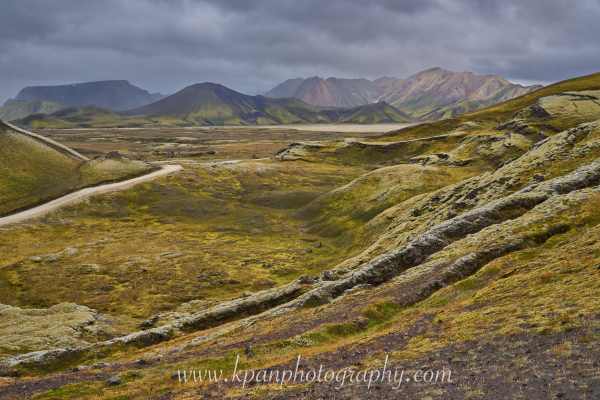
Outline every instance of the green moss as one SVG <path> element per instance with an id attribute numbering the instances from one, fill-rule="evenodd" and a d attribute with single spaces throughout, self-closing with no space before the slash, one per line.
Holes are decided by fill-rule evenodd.
<path id="1" fill-rule="evenodd" d="M 103 392 L 98 383 L 77 383 L 63 386 L 40 394 L 33 397 L 34 400 L 60 400 L 73 399 L 73 400 L 96 395 L 101 395 Z"/>
<path id="2" fill-rule="evenodd" d="M 302 275 L 315 275 L 346 257 L 349 250 L 332 239 L 305 232 L 305 220 L 295 217 L 296 209 L 322 193 L 354 177 L 355 170 L 342 171 L 329 165 L 291 163 L 248 163 L 232 167 L 188 167 L 182 172 L 166 179 L 140 185 L 126 191 L 93 198 L 89 202 L 66 208 L 49 217 L 46 224 L 17 227 L 1 234 L 0 251 L 6 255 L 6 263 L 0 271 L 0 303 L 29 307 L 47 307 L 64 301 L 85 305 L 117 318 L 119 329 L 136 329 L 139 322 L 158 312 L 171 310 L 188 301 L 202 299 L 211 302 L 236 298 L 246 291 L 252 292 L 284 284 Z M 67 247 L 78 248 L 77 254 L 60 256 L 55 262 L 33 262 L 29 257 L 61 253 Z M 296 193 L 304 195 L 283 204 L 267 201 L 273 193 L 276 200 L 287 199 Z M 50 279 L 57 284 L 50 286 L 46 284 Z"/>
<path id="3" fill-rule="evenodd" d="M 401 307 L 395 303 L 391 302 L 382 302 L 368 306 L 363 313 L 368 320 L 370 326 L 378 325 L 388 321 L 394 317 L 401 309 Z"/>

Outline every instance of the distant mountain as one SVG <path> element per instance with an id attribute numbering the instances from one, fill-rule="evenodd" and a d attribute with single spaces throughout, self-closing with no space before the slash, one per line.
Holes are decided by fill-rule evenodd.
<path id="1" fill-rule="evenodd" d="M 375 81 L 382 93 L 381 99 L 417 118 L 424 119 L 437 119 L 449 117 L 495 104 L 530 92 L 541 88 L 541 86 L 531 86 L 527 87 L 512 83 L 501 77 L 494 75 L 478 75 L 471 72 L 453 72 L 438 68 L 432 68 L 416 74 L 406 79 L 398 79 L 384 78 Z"/>
<path id="2" fill-rule="evenodd" d="M 237 92 L 219 84 L 205 82 L 189 86 L 174 94 L 151 104 L 125 112 L 129 115 L 153 117 L 166 117 L 177 118 L 195 125 L 223 125 L 232 124 L 237 125 L 305 122 L 303 121 L 320 122 L 319 110 L 314 107 L 296 99 L 274 99 L 261 96 L 251 96 Z"/>
<path id="3" fill-rule="evenodd" d="M 280 98 L 297 98 L 302 100 L 309 104 L 325 107 L 354 107 L 376 102 L 380 96 L 380 90 L 375 83 L 366 79 L 345 79 L 333 78 L 323 79 L 319 77 L 312 77 L 307 79 L 298 78 L 288 80 L 277 86 L 265 94 L 267 97 Z"/>
<path id="4" fill-rule="evenodd" d="M 5 103 L 3 107 L 0 107 L 0 119 L 6 121 L 12 121 L 24 118 L 32 114 L 51 114 L 66 107 L 62 104 L 49 101 L 40 101 L 42 100 L 28 101 L 16 100 L 10 99 Z"/>
<path id="5" fill-rule="evenodd" d="M 410 121 L 410 117 L 403 114 L 388 104 L 382 103 L 346 109 L 325 109 L 310 105 L 298 99 L 288 98 L 271 98 L 263 96 L 252 96 L 243 94 L 230 89 L 222 85 L 213 83 L 203 83 L 189 86 L 174 94 L 152 104 L 126 112 L 129 115 L 141 115 L 153 117 L 177 117 L 199 125 L 248 124 L 270 124 L 336 122 L 345 122 L 366 123 L 370 121 L 377 122 L 405 122 Z"/>
<path id="6" fill-rule="evenodd" d="M 111 80 L 109 81 L 88 82 L 73 84 L 53 86 L 33 86 L 22 89 L 17 96 L 15 100 L 22 101 L 42 101 L 58 103 L 68 107 L 79 107 L 92 106 L 99 107 L 115 111 L 121 111 L 142 106 L 158 100 L 164 96 L 157 94 L 152 94 L 145 90 L 131 84 L 125 80 Z"/>
<path id="7" fill-rule="evenodd" d="M 19 121 L 20 124 L 37 128 L 52 127 L 148 126 L 152 125 L 169 126 L 245 125 L 283 124 L 298 123 L 369 123 L 408 122 L 412 119 L 385 102 L 346 109 L 326 109 L 310 105 L 298 99 L 284 98 L 278 99 L 261 96 L 249 96 L 215 83 L 202 83 L 189 86 L 174 94 L 151 104 L 120 113 L 90 107 L 65 109 L 51 115 L 32 115 Z"/>
<path id="8" fill-rule="evenodd" d="M 406 79 L 386 77 L 372 81 L 364 79 L 344 79 L 332 78 L 324 79 L 317 77 L 305 79 L 297 78 L 286 81 L 267 92 L 266 96 L 277 98 L 286 97 L 294 97 L 313 105 L 335 107 L 351 107 L 384 101 L 413 118 L 425 120 L 445 118 L 471 111 L 519 96 L 540 88 L 540 86 L 531 86 L 527 87 L 511 83 L 503 78 L 495 75 L 478 75 L 471 72 L 453 72 L 438 68 L 432 68 L 416 74 Z"/>

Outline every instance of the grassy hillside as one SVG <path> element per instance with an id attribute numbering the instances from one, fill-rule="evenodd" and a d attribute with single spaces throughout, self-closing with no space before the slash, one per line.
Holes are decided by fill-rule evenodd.
<path id="1" fill-rule="evenodd" d="M 405 129 L 373 140 L 295 142 L 272 160 L 189 164 L 182 174 L 62 210 L 44 223 L 0 231 L 0 249 L 7 259 L 0 267 L 0 301 L 11 305 L 0 310 L 6 317 L 4 354 L 11 355 L 57 347 L 65 341 L 94 345 L 5 359 L 5 375 L 26 375 L 9 381 L 3 388 L 12 398 L 81 399 L 209 398 L 296 399 L 341 398 L 422 399 L 598 398 L 600 259 L 600 73 L 556 84 L 540 91 L 460 118 Z M 388 369 L 400 368 L 413 378 L 418 370 L 452 370 L 453 382 L 430 384 L 404 383 L 400 393 L 384 382 L 369 388 L 363 383 L 252 384 L 243 388 L 235 381 L 181 383 L 169 377 L 178 369 L 220 369 L 229 378 L 239 355 L 238 370 L 294 370 L 300 354 L 302 369 L 381 369 L 388 355 Z M 49 343 L 38 339 L 50 313 L 59 315 Z M 134 329 L 137 333 L 111 341 L 104 340 Z M 44 285 L 50 278 L 58 282 L 58 290 Z M 76 302 L 77 306 L 52 307 L 60 302 Z M 106 380 L 110 377 L 119 377 L 117 385 Z M 40 245 L 29 245 L 34 236 Z"/>
<path id="2" fill-rule="evenodd" d="M 5 215 L 15 210 L 25 208 L 59 196 L 75 189 L 105 181 L 109 181 L 138 174 L 149 169 L 145 163 L 105 161 L 94 161 L 86 163 L 53 149 L 34 139 L 14 131 L 0 122 L 0 215 Z"/>
<path id="3" fill-rule="evenodd" d="M 147 122 L 142 119 L 136 118 L 124 118 L 120 115 L 114 112 L 94 107 L 85 107 L 81 108 L 67 108 L 51 114 L 34 114 L 17 121 L 16 124 L 34 129 L 54 128 L 61 129 L 67 128 L 112 127 L 130 127 L 139 126 Z"/>

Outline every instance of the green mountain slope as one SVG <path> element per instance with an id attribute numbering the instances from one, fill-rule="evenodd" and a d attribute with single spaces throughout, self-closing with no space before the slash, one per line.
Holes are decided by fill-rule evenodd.
<path id="1" fill-rule="evenodd" d="M 369 104 L 348 109 L 336 109 L 323 112 L 333 121 L 344 123 L 371 124 L 380 123 L 405 122 L 409 122 L 412 121 L 412 117 L 385 102 L 376 102 L 378 103 Z"/>
<path id="2" fill-rule="evenodd" d="M 60 196 L 76 189 L 106 181 L 110 181 L 140 174 L 149 170 L 149 166 L 145 163 L 122 160 L 109 160 L 99 159 L 86 162 L 67 153 L 56 149 L 36 139 L 16 131 L 0 121 L 0 215 L 4 215 Z"/>
<path id="3" fill-rule="evenodd" d="M 177 118 L 199 125 L 251 124 L 272 123 L 293 123 L 305 121 L 319 122 L 320 118 L 317 109 L 300 101 L 291 99 L 271 99 L 260 96 L 250 96 L 229 89 L 221 85 L 210 83 L 203 83 L 189 86 L 180 91 L 157 102 L 127 112 L 128 115 L 143 115 L 149 117 L 168 117 Z"/>
<path id="4" fill-rule="evenodd" d="M 125 119 L 119 114 L 108 110 L 95 107 L 88 107 L 76 108 L 70 107 L 51 114 L 33 114 L 15 122 L 19 125 L 34 128 L 32 129 L 55 128 L 74 128 L 79 127 L 83 128 L 92 127 L 131 126 L 135 126 L 139 121 L 135 119 Z"/>

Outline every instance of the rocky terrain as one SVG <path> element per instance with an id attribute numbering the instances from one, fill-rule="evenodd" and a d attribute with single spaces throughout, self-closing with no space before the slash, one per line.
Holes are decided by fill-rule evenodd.
<path id="1" fill-rule="evenodd" d="M 600 397 L 600 303 L 597 294 L 600 289 L 600 73 L 561 82 L 479 111 L 380 135 L 295 141 L 268 159 L 226 161 L 184 160 L 182 172 L 121 193 L 102 196 L 30 223 L 3 228 L 0 236 L 0 341 L 0 399 L 152 399 L 231 398 L 284 399 L 324 398 L 537 399 L 594 399 Z M 407 381 L 394 390 L 388 382 L 359 383 L 319 382 L 287 384 L 252 382 L 244 387 L 234 380 L 181 382 L 181 371 L 210 369 L 230 377 L 235 368 L 271 371 L 297 367 L 299 354 L 303 370 L 380 368 L 387 356 L 391 367 L 403 368 L 413 378 L 417 371 L 452 370 L 452 382 Z"/>

